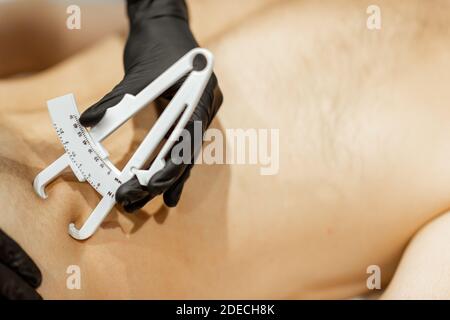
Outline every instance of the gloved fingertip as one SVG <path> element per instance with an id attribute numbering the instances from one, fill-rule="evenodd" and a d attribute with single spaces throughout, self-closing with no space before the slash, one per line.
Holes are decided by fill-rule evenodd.
<path id="1" fill-rule="evenodd" d="M 96 125 L 102 118 L 106 112 L 107 108 L 102 108 L 95 106 L 88 108 L 82 115 L 81 115 L 79 120 L 82 125 L 86 127 L 91 127 Z"/>
<path id="2" fill-rule="evenodd" d="M 122 205 L 122 206 L 125 212 L 129 214 L 133 214 L 135 211 L 134 207 L 129 203 L 125 203 L 123 204 Z"/>
<path id="3" fill-rule="evenodd" d="M 35 269 L 37 270 L 33 270 L 32 274 L 27 278 L 27 282 L 34 288 L 38 288 L 41 285 L 42 281 L 42 275 L 39 269 Z"/>
<path id="4" fill-rule="evenodd" d="M 148 189 L 154 191 L 159 194 L 163 193 L 169 189 L 179 178 L 184 172 L 187 166 L 183 164 L 176 164 L 169 160 L 166 164 L 164 168 L 156 173 L 154 175 L 150 180 L 148 185 Z"/>
<path id="5" fill-rule="evenodd" d="M 30 286 L 34 288 L 38 288 L 41 285 L 42 281 L 42 274 L 40 270 L 37 265 L 26 257 L 26 258 L 22 259 L 22 261 L 17 269 L 18 272 L 22 277 Z"/>
<path id="6" fill-rule="evenodd" d="M 189 172 L 186 172 L 184 176 L 173 186 L 166 191 L 163 195 L 164 203 L 169 207 L 176 207 L 178 204 L 186 181 L 189 176 Z"/>
<path id="7" fill-rule="evenodd" d="M 99 101 L 93 105 L 83 112 L 79 120 L 82 125 L 86 127 L 91 127 L 96 125 L 103 117 L 108 109 L 115 106 L 123 99 L 124 93 L 120 91 L 120 90 L 116 88 L 124 85 L 121 83 L 112 91 L 106 95 Z"/>
<path id="8" fill-rule="evenodd" d="M 132 213 L 141 208 L 153 197 L 146 188 L 140 184 L 136 177 L 134 178 L 120 186 L 116 193 L 116 200 L 124 209 L 128 213 Z"/>
<path id="9" fill-rule="evenodd" d="M 169 207 L 172 208 L 177 206 L 181 196 L 181 192 L 178 193 L 174 192 L 165 192 L 163 196 L 164 202 L 168 208 Z"/>

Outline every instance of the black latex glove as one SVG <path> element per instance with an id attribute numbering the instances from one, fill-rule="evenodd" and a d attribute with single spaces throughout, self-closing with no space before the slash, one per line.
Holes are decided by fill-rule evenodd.
<path id="1" fill-rule="evenodd" d="M 125 77 L 113 90 L 83 113 L 80 118 L 80 122 L 85 126 L 93 126 L 99 122 L 108 108 L 118 104 L 126 93 L 136 95 L 144 88 L 189 51 L 198 46 L 189 28 L 187 8 L 184 0 L 127 0 L 127 9 L 130 22 L 130 31 L 126 45 L 124 55 Z M 165 167 L 154 175 L 147 186 L 141 186 L 135 177 L 120 187 L 116 194 L 116 200 L 129 212 L 139 209 L 156 196 L 163 193 L 166 205 L 172 207 L 177 205 L 184 185 L 189 176 L 192 164 L 173 164 L 181 162 L 168 159 Z M 190 121 L 186 127 L 190 132 L 193 140 L 193 121 L 201 121 L 203 132 L 208 127 L 222 103 L 222 95 L 215 75 L 213 74 Z M 160 100 L 167 101 L 171 99 L 184 81 L 180 81 L 162 95 Z M 193 164 L 196 150 L 193 149 L 192 162 Z"/>
<path id="2" fill-rule="evenodd" d="M 21 247 L 0 229 L 0 299 L 16 300 L 19 299 L 33 300 L 42 299 L 35 289 L 40 285 L 42 279 L 40 271 L 36 265 Z"/>

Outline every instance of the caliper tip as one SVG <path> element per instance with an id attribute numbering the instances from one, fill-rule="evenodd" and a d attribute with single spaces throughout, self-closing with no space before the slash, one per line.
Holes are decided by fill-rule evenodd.
<path id="1" fill-rule="evenodd" d="M 79 231 L 76 227 L 74 223 L 70 223 L 69 226 L 68 231 L 70 235 L 74 238 L 78 240 L 82 240 L 84 239 L 81 235 Z"/>
<path id="2" fill-rule="evenodd" d="M 86 230 L 81 229 L 77 229 L 74 223 L 70 223 L 69 226 L 68 231 L 71 237 L 72 237 L 77 240 L 85 240 L 92 236 L 92 233 L 84 231 Z"/>
<path id="3" fill-rule="evenodd" d="M 45 192 L 46 183 L 41 179 L 40 175 L 37 175 L 33 182 L 33 186 L 35 191 L 37 195 L 43 199 L 45 199 L 48 197 L 46 193 Z"/>

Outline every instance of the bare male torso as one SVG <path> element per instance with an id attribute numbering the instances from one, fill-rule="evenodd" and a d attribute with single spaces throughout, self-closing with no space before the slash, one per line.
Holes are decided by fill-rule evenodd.
<path id="1" fill-rule="evenodd" d="M 46 298 L 341 298 L 366 293 L 367 266 L 378 265 L 383 272 L 383 287 L 389 281 L 408 242 L 418 229 L 450 208 L 450 90 L 448 23 L 440 9 L 432 10 L 424 2 L 382 2 L 384 21 L 382 31 L 372 31 L 365 29 L 365 5 L 355 1 L 342 2 L 288 1 L 277 3 L 202 43 L 216 54 L 216 69 L 225 97 L 225 102 L 213 126 L 217 128 L 280 128 L 280 172 L 273 176 L 261 176 L 258 166 L 200 165 L 194 169 L 178 208 L 168 210 L 158 198 L 134 216 L 124 215 L 116 209 L 93 237 L 85 242 L 77 242 L 67 235 L 68 222 L 82 223 L 99 199 L 89 186 L 80 184 L 69 172 L 49 189 L 49 197 L 45 202 L 34 195 L 31 183 L 36 174 L 62 153 L 45 109 L 45 100 L 71 92 L 76 94 L 81 109 L 88 107 L 120 79 L 122 39 L 111 38 L 47 71 L 23 78 L 2 80 L 0 84 L 0 190 L 2 210 L 0 226 L 22 244 L 43 270 L 44 282 L 39 292 Z M 107 146 L 116 161 L 123 161 L 143 136 L 156 114 L 150 108 L 142 117 L 130 123 L 108 141 Z M 66 271 L 69 265 L 79 265 L 82 273 L 82 290 L 67 290 Z M 206 194 L 198 195 L 198 187 L 206 185 Z"/>

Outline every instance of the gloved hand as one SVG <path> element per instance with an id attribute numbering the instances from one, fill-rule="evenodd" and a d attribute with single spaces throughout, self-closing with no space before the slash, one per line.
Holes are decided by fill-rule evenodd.
<path id="1" fill-rule="evenodd" d="M 198 45 L 191 32 L 189 25 L 187 8 L 184 0 L 127 0 L 127 10 L 130 22 L 130 31 L 126 45 L 124 55 L 125 76 L 123 80 L 109 93 L 83 113 L 80 118 L 81 124 L 85 126 L 93 126 L 99 122 L 104 115 L 107 109 L 119 103 L 126 93 L 136 95 L 145 87 L 154 80 L 176 61 Z M 163 193 L 165 204 L 170 207 L 177 206 L 184 184 L 188 178 L 195 159 L 197 150 L 193 150 L 191 164 L 182 163 L 178 160 L 172 159 L 167 160 L 165 167 L 154 175 L 147 186 L 141 186 L 136 177 L 122 185 L 116 193 L 116 200 L 129 212 L 139 209 L 156 196 Z M 222 94 L 219 88 L 216 76 L 213 74 L 191 119 L 186 126 L 193 141 L 194 121 L 201 121 L 203 132 L 208 127 L 222 103 Z M 183 83 L 183 79 L 161 95 L 160 99 L 166 102 L 171 99 Z"/>
<path id="2" fill-rule="evenodd" d="M 8 236 L 0 229 L 0 299 L 16 300 L 18 299 L 35 300 L 42 299 L 35 289 L 40 285 L 42 278 L 40 271 L 36 265 L 20 246 Z"/>

